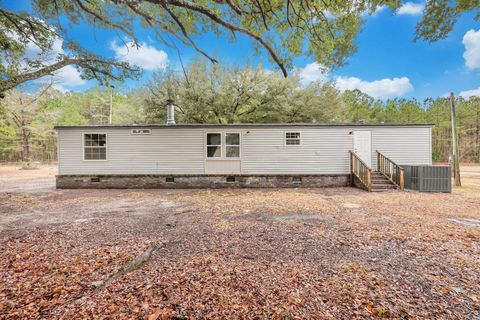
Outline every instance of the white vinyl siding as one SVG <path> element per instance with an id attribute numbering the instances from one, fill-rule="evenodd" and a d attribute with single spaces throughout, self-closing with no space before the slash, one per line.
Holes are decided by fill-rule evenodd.
<path id="1" fill-rule="evenodd" d="M 367 130 L 372 132 L 372 166 L 376 164 L 375 151 L 379 150 L 399 164 L 431 164 L 431 128 L 427 126 L 423 127 L 394 126 L 374 127 L 348 126 L 330 127 L 264 127 L 221 128 L 210 130 L 206 128 L 173 128 L 151 128 L 151 134 L 143 135 L 131 135 L 131 128 L 107 128 L 97 132 L 107 133 L 107 161 L 83 161 L 82 134 L 90 130 L 83 128 L 59 128 L 59 174 L 207 174 L 211 173 L 226 174 L 234 172 L 244 174 L 348 174 L 350 166 L 349 161 L 349 151 L 353 149 L 353 138 L 352 131 Z M 222 158 L 206 158 L 207 136 L 209 132 L 222 134 Z M 225 133 L 240 133 L 240 158 L 225 158 Z M 301 132 L 301 145 L 285 145 L 285 132 Z"/>
<path id="2" fill-rule="evenodd" d="M 372 165 L 375 170 L 376 168 L 376 150 L 378 150 L 391 159 L 400 165 L 432 165 L 431 132 L 431 128 L 427 127 L 389 127 L 387 128 L 377 128 L 372 131 Z"/>
<path id="3" fill-rule="evenodd" d="M 352 138 L 348 134 L 350 130 L 346 128 L 302 128 L 301 133 L 301 145 L 285 145 L 285 132 L 288 131 L 288 126 L 282 130 L 274 128 L 262 129 L 252 128 L 249 133 L 242 136 L 243 145 L 242 150 L 242 173 L 247 174 L 325 174 L 349 173 L 349 161 L 348 152 L 352 146 Z"/>
<path id="4" fill-rule="evenodd" d="M 100 131 L 108 134 L 108 153 L 106 161 L 83 161 L 82 134 L 87 129 L 59 129 L 59 174 L 194 174 L 204 174 L 204 140 L 203 131 L 192 129 L 152 129 L 150 135 L 131 135 L 131 128 L 111 128 Z"/>

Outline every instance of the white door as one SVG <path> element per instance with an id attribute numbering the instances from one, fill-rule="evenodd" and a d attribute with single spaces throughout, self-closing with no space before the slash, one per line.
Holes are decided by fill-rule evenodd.
<path id="1" fill-rule="evenodd" d="M 371 149 L 371 131 L 354 131 L 353 139 L 354 141 L 354 152 L 371 168 L 372 168 L 371 161 L 372 154 Z"/>

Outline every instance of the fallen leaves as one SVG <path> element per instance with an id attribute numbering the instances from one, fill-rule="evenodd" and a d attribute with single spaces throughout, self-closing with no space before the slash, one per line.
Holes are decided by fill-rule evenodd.
<path id="1" fill-rule="evenodd" d="M 73 190 L 60 192 L 0 194 L 3 226 L 13 227 L 11 217 L 29 215 L 34 218 L 41 214 L 52 220 L 26 226 L 18 223 L 19 233 L 4 232 L 0 242 L 0 318 L 44 318 L 181 319 L 206 318 L 210 319 L 251 318 L 285 319 L 394 318 L 447 318 L 451 319 L 474 318 L 479 315 L 480 259 L 480 228 L 463 225 L 447 219 L 480 219 L 480 195 L 474 190 L 455 190 L 453 195 L 406 193 L 371 194 L 356 189 L 340 188 L 334 189 L 228 190 L 107 190 L 103 191 Z M 166 243 L 179 241 L 155 251 L 148 263 L 119 277 L 104 287 L 95 290 L 91 283 L 109 278 L 154 243 Z"/>

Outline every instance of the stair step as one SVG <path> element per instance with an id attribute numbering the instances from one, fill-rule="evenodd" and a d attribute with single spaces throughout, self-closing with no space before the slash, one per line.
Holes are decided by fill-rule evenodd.
<path id="1" fill-rule="evenodd" d="M 378 181 L 372 180 L 372 184 L 395 184 L 393 183 L 389 180 L 384 180 Z"/>
<path id="2" fill-rule="evenodd" d="M 375 189 L 383 189 L 394 188 L 398 188 L 394 185 L 372 185 L 372 187 L 370 188 Z"/>
<path id="3" fill-rule="evenodd" d="M 390 192 L 395 190 L 397 190 L 393 188 L 389 188 L 387 189 L 371 189 L 371 192 Z"/>

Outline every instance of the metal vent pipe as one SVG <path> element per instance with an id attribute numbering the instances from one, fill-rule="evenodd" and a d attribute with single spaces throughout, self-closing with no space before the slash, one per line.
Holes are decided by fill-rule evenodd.
<path id="1" fill-rule="evenodd" d="M 176 124 L 175 119 L 175 104 L 173 100 L 169 99 L 167 101 L 167 120 L 166 124 L 169 125 L 174 125 Z"/>

